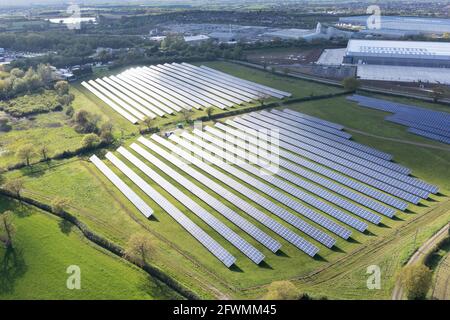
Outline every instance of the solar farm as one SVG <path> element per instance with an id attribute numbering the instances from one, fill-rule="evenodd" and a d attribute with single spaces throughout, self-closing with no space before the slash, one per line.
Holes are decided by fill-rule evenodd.
<path id="1" fill-rule="evenodd" d="M 408 127 L 408 132 L 433 140 L 450 145 L 450 114 L 445 112 L 440 112 L 426 109 L 415 106 L 379 99 L 358 95 L 354 95 L 348 98 L 351 101 L 357 102 L 362 107 L 369 108 L 381 111 L 392 113 L 392 115 L 387 116 L 385 120 Z"/>
<path id="2" fill-rule="evenodd" d="M 411 170 L 393 161 L 392 155 L 354 141 L 351 135 L 343 130 L 343 126 L 288 109 L 255 112 L 228 119 L 222 123 L 173 134 L 167 139 L 155 134 L 150 137 L 141 137 L 127 147 L 119 147 L 115 153 L 107 152 L 104 162 L 94 155 L 90 160 L 146 218 L 154 217 L 156 208 L 149 205 L 149 199 L 167 214 L 212 255 L 229 268 L 242 264 L 242 258 L 260 266 L 268 256 L 284 252 L 286 246 L 296 247 L 296 255 L 303 255 L 311 259 L 320 259 L 321 251 L 335 248 L 337 241 L 353 242 L 357 234 L 367 235 L 371 226 L 382 226 L 395 219 L 400 212 L 407 212 L 410 206 L 417 205 L 439 191 L 438 187 L 411 176 Z M 191 213 L 204 222 L 208 229 L 202 228 L 190 218 Z M 140 196 L 134 191 L 137 187 L 146 196 Z M 176 202 L 171 201 L 161 193 L 168 193 Z M 231 253 L 230 247 L 235 247 L 240 255 Z M 231 202 L 237 210 L 226 204 Z"/>
<path id="3" fill-rule="evenodd" d="M 212 107 L 224 110 L 271 97 L 281 99 L 292 95 L 289 93 L 235 77 L 206 66 L 199 67 L 185 63 L 172 63 L 129 69 L 117 75 L 83 82 L 83 86 L 131 123 L 135 124 L 148 118 L 166 117 L 187 110 L 197 110 Z"/>

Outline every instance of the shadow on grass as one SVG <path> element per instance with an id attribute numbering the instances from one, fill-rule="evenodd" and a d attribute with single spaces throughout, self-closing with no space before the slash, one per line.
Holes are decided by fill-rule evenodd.
<path id="1" fill-rule="evenodd" d="M 75 226 L 72 223 L 64 219 L 61 219 L 58 224 L 59 227 L 62 233 L 68 235 L 73 230 L 71 229 Z"/>
<path id="2" fill-rule="evenodd" d="M 273 266 L 272 268 L 266 261 L 261 261 L 259 265 L 258 266 L 263 269 L 266 269 L 273 270 Z"/>
<path id="3" fill-rule="evenodd" d="M 158 218 L 154 215 L 151 215 L 148 219 L 149 221 L 158 222 L 159 222 Z"/>
<path id="4" fill-rule="evenodd" d="M 424 204 L 419 202 L 417 205 L 417 206 L 422 207 L 428 207 L 428 206 Z"/>
<path id="5" fill-rule="evenodd" d="M 356 243 L 358 244 L 361 243 L 357 240 L 351 237 L 350 237 L 346 240 L 351 243 Z"/>
<path id="6" fill-rule="evenodd" d="M 328 260 L 323 257 L 319 254 L 316 254 L 313 259 L 317 261 L 324 262 L 328 262 Z"/>
<path id="7" fill-rule="evenodd" d="M 275 254 L 280 257 L 289 257 L 289 255 L 288 255 L 283 251 L 282 250 L 278 250 Z"/>
<path id="8" fill-rule="evenodd" d="M 14 292 L 16 281 L 20 278 L 25 274 L 27 270 L 27 266 L 24 259 L 22 250 L 13 248 L 9 247 L 11 248 L 6 248 L 4 254 L 0 263 L 0 294 L 9 294 Z"/>
<path id="9" fill-rule="evenodd" d="M 334 246 L 329 249 L 335 252 L 344 253 L 345 253 L 345 251 L 339 247 L 338 246 Z"/>
<path id="10" fill-rule="evenodd" d="M 405 209 L 404 212 L 408 214 L 415 214 L 417 213 L 409 209 Z"/>
<path id="11" fill-rule="evenodd" d="M 244 272 L 240 267 L 235 264 L 233 264 L 230 268 L 231 271 L 236 272 L 242 273 Z"/>
<path id="12" fill-rule="evenodd" d="M 387 228 L 389 229 L 392 228 L 384 223 L 380 222 L 377 226 L 383 228 Z"/>
<path id="13" fill-rule="evenodd" d="M 373 236 L 378 236 L 376 234 L 371 231 L 367 229 L 363 232 L 364 235 Z"/>
<path id="14" fill-rule="evenodd" d="M 405 220 L 395 215 L 391 218 L 391 219 L 395 221 L 403 221 Z M 415 214 L 413 212 L 410 213 Z"/>

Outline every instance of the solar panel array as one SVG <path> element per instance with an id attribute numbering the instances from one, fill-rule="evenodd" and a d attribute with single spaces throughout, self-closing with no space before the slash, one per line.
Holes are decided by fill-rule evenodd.
<path id="1" fill-rule="evenodd" d="M 385 120 L 409 127 L 407 131 L 442 143 L 450 144 L 450 113 L 442 112 L 405 104 L 379 99 L 358 95 L 354 94 L 347 99 L 356 102 L 360 105 L 360 106 L 386 112 L 393 113 L 393 115 L 387 116 Z"/>
<path id="2" fill-rule="evenodd" d="M 134 124 L 148 117 L 152 119 L 186 110 L 214 107 L 224 109 L 251 102 L 263 98 L 273 97 L 281 99 L 292 95 L 285 92 L 228 75 L 210 68 L 194 66 L 186 63 L 181 64 L 173 63 L 171 64 L 163 64 L 129 69 L 116 76 L 82 82 L 82 85 L 121 115 Z"/>
<path id="3" fill-rule="evenodd" d="M 110 152 L 105 156 L 124 176 L 141 190 L 224 264 L 229 267 L 236 263 L 236 258 L 212 237 L 218 234 L 256 264 L 261 264 L 266 255 L 234 230 L 242 231 L 273 253 L 283 248 L 278 236 L 313 258 L 318 253 L 321 245 L 332 249 L 336 244 L 336 236 L 349 241 L 353 231 L 365 233 L 371 224 L 380 225 L 384 218 L 393 218 L 398 210 L 406 210 L 408 202 L 417 203 L 437 188 L 409 175 L 410 169 L 391 162 L 391 155 L 352 141 L 340 125 L 291 110 L 273 110 L 251 113 L 189 133 L 185 131 L 166 139 L 155 134 L 149 139 L 141 137 L 128 148 L 120 147 L 117 152 L 127 163 Z M 104 175 L 147 217 L 155 213 L 123 180 L 94 155 L 91 160 Z M 117 106 L 123 93 L 131 89 L 114 86 L 135 77 L 131 76 L 86 83 L 87 87 L 100 93 L 109 86 L 110 93 L 102 95 Z M 234 85 L 236 80 L 217 74 L 228 81 L 235 97 L 239 94 L 250 95 L 255 88 Z M 189 100 L 179 91 L 178 100 L 172 100 L 180 108 L 194 107 L 196 100 Z M 194 214 L 210 229 L 208 233 L 186 215 Z M 196 67 L 173 64 L 191 75 L 197 75 Z M 169 199 L 151 186 L 149 180 L 168 194 Z M 123 98 L 121 106 L 130 106 L 133 101 Z M 201 79 L 209 79 L 215 73 L 211 71 Z M 230 228 L 222 219 L 235 225 L 237 229 Z M 274 232 L 270 236 L 264 228 Z M 157 90 L 167 90 L 156 85 Z M 293 226 L 292 230 L 283 224 Z M 152 79 L 145 84 L 153 84 Z M 186 213 L 179 209 L 186 208 Z"/>

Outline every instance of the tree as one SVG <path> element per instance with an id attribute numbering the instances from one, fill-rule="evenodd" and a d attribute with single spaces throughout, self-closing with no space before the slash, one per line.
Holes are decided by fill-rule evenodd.
<path id="1" fill-rule="evenodd" d="M 111 122 L 108 121 L 108 122 L 103 123 L 100 129 L 100 137 L 101 141 L 109 144 L 113 142 L 114 140 L 113 130 L 113 126 Z"/>
<path id="2" fill-rule="evenodd" d="M 58 214 L 62 214 L 66 208 L 66 207 L 70 205 L 70 200 L 66 198 L 60 197 L 55 197 L 51 203 L 51 207 L 53 212 Z"/>
<path id="3" fill-rule="evenodd" d="M 145 234 L 133 234 L 130 238 L 127 244 L 125 252 L 125 256 L 142 266 L 146 264 L 147 260 L 155 251 L 154 245 L 148 238 Z"/>
<path id="4" fill-rule="evenodd" d="M 24 186 L 24 184 L 22 180 L 20 179 L 10 179 L 12 180 L 8 180 L 3 186 L 4 189 L 16 195 L 19 200 L 21 199 L 21 194 L 23 190 Z"/>
<path id="5" fill-rule="evenodd" d="M 289 281 L 275 281 L 270 284 L 267 292 L 264 298 L 266 300 L 295 300 L 299 299 L 300 295 L 299 290 Z"/>
<path id="6" fill-rule="evenodd" d="M 359 80 L 354 77 L 346 77 L 342 82 L 342 84 L 345 90 L 352 91 L 353 91 L 357 90 L 360 86 L 361 84 Z"/>
<path id="7" fill-rule="evenodd" d="M 444 97 L 447 91 L 447 90 L 444 86 L 440 85 L 435 85 L 431 90 L 430 95 L 433 100 L 433 102 L 437 102 Z"/>
<path id="8" fill-rule="evenodd" d="M 154 124 L 154 119 L 153 119 L 150 117 L 145 117 L 145 120 L 144 118 L 143 122 L 147 127 L 149 131 L 153 126 Z"/>
<path id="9" fill-rule="evenodd" d="M 21 159 L 26 161 L 26 165 L 30 167 L 30 163 L 31 157 L 36 153 L 32 144 L 27 144 L 20 147 L 19 148 L 16 153 L 17 158 Z"/>
<path id="10" fill-rule="evenodd" d="M 13 213 L 10 211 L 6 211 L 1 214 L 0 215 L 0 240 L 2 240 L 7 248 L 12 248 L 13 246 L 13 238 L 15 234 L 16 230 L 13 221 Z"/>
<path id="11" fill-rule="evenodd" d="M 95 134 L 91 133 L 85 136 L 82 141 L 82 147 L 86 149 L 91 149 L 98 146 L 100 143 L 101 142 L 99 137 Z"/>
<path id="12" fill-rule="evenodd" d="M 37 73 L 43 83 L 48 86 L 53 80 L 53 72 L 49 64 L 39 64 L 37 67 Z"/>
<path id="13" fill-rule="evenodd" d="M 416 264 L 404 268 L 401 279 L 407 295 L 408 299 L 413 300 L 424 299 L 431 286 L 432 278 L 432 271 L 428 268 L 422 264 Z"/>
<path id="14" fill-rule="evenodd" d="M 39 150 L 42 156 L 42 158 L 44 161 L 48 161 L 48 155 L 49 149 L 47 145 L 44 144 L 39 147 Z"/>
<path id="15" fill-rule="evenodd" d="M 95 114 L 93 114 L 87 111 L 82 109 L 83 110 L 79 110 L 74 114 L 73 118 L 75 123 L 75 130 L 80 133 L 89 133 L 96 132 L 99 130 L 98 129 L 97 125 L 100 120 L 100 116 Z"/>
<path id="16" fill-rule="evenodd" d="M 182 117 L 185 122 L 189 123 L 191 121 L 192 115 L 192 111 L 190 110 L 184 109 L 180 112 L 182 112 Z"/>
<path id="17" fill-rule="evenodd" d="M 212 119 L 212 115 L 214 112 L 215 111 L 213 107 L 208 107 L 207 109 L 206 107 L 206 111 L 205 109 L 208 119 L 210 120 Z"/>
<path id="18" fill-rule="evenodd" d="M 0 117 L 0 132 L 7 132 L 11 130 L 12 128 L 12 127 L 9 122 L 9 119 L 5 117 Z"/>
<path id="19" fill-rule="evenodd" d="M 69 92 L 69 85 L 67 81 L 58 81 L 54 86 L 54 88 L 58 95 L 61 96 L 67 95 Z"/>

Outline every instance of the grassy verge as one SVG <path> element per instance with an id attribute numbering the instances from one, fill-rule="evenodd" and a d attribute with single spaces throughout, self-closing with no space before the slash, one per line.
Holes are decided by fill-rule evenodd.
<path id="1" fill-rule="evenodd" d="M 174 299 L 180 297 L 161 282 L 149 277 L 146 273 L 127 262 L 112 255 L 87 241 L 76 228 L 62 220 L 49 215 L 39 210 L 0 197 L 0 211 L 11 210 L 15 213 L 13 221 L 17 231 L 14 243 L 14 250 L 8 250 L 0 246 L 0 262 L 2 266 L 0 279 L 0 299 Z M 66 281 L 69 276 L 65 270 L 71 265 L 79 266 L 81 271 L 81 290 L 69 290 L 66 286 Z"/>

